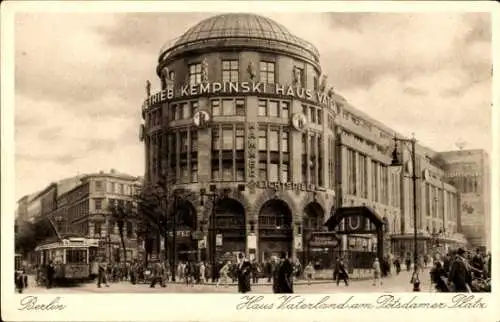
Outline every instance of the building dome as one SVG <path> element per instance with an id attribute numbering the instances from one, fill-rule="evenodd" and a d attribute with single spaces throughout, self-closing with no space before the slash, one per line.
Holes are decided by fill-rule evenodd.
<path id="1" fill-rule="evenodd" d="M 171 57 L 183 52 L 204 48 L 216 47 L 253 46 L 287 50 L 294 54 L 298 54 L 316 63 L 319 62 L 319 54 L 317 49 L 310 43 L 292 34 L 282 25 L 266 17 L 254 14 L 242 13 L 228 13 L 214 16 L 203 20 L 194 26 L 190 28 L 181 36 L 165 45 L 160 54 L 160 62 Z"/>

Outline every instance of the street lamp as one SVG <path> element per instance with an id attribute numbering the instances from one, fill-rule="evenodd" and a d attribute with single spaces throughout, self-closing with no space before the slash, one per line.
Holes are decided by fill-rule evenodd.
<path id="1" fill-rule="evenodd" d="M 206 192 L 204 188 L 200 189 L 201 203 L 202 207 L 204 204 L 204 197 L 210 198 L 212 201 L 212 206 L 209 224 L 209 230 L 208 228 L 210 243 L 210 253 L 212 269 L 212 281 L 215 281 L 216 271 L 216 263 L 215 259 L 216 255 L 216 230 L 215 211 L 215 207 L 219 198 L 219 196 L 216 190 L 216 185 L 212 184 L 210 186 L 210 192 Z"/>
<path id="2" fill-rule="evenodd" d="M 414 136 L 410 139 L 406 139 L 398 138 L 395 134 L 394 139 L 395 145 L 394 149 L 392 153 L 392 157 L 391 166 L 400 167 L 402 166 L 402 160 L 400 160 L 399 155 L 397 148 L 398 142 L 402 143 L 408 148 L 407 144 L 411 144 L 411 151 L 410 151 L 412 163 L 412 172 L 411 176 L 413 187 L 413 209 L 414 231 L 414 247 L 413 251 L 414 269 L 412 281 L 413 283 L 413 291 L 420 291 L 420 282 L 418 274 L 417 264 L 418 258 L 417 248 L 418 244 L 417 231 L 417 197 L 416 192 L 417 188 L 416 182 L 418 178 L 416 175 L 416 140 Z"/>

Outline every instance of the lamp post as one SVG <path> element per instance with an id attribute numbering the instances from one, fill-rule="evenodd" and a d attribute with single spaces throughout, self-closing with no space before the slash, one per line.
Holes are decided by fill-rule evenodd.
<path id="1" fill-rule="evenodd" d="M 204 197 L 210 198 L 212 201 L 212 207 L 209 222 L 209 230 L 208 228 L 210 243 L 210 253 L 212 269 L 212 280 L 215 281 L 216 271 L 216 229 L 215 212 L 215 208 L 216 204 L 219 199 L 219 195 L 216 191 L 216 185 L 210 185 L 210 192 L 206 192 L 204 188 L 200 189 L 201 203 L 204 206 Z"/>
<path id="2" fill-rule="evenodd" d="M 394 139 L 395 145 L 394 149 L 392 153 L 392 159 L 391 166 L 402 166 L 402 160 L 399 159 L 399 154 L 397 150 L 397 143 L 400 142 L 406 145 L 409 144 L 411 145 L 411 151 L 410 151 L 412 163 L 412 173 L 411 175 L 413 191 L 413 208 L 414 234 L 413 238 L 414 244 L 413 255 L 414 269 L 412 281 L 413 283 L 413 291 L 420 291 L 420 280 L 419 280 L 417 264 L 418 258 L 418 254 L 417 249 L 418 245 L 417 222 L 417 193 L 416 195 L 417 184 L 416 183 L 418 178 L 416 175 L 416 140 L 413 136 L 411 139 L 407 139 L 397 138 L 395 135 Z"/>

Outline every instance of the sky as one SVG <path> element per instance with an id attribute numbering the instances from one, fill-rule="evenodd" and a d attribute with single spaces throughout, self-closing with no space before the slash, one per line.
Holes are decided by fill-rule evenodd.
<path id="1" fill-rule="evenodd" d="M 144 147 L 138 138 L 141 105 L 144 98 L 146 80 L 151 80 L 153 92 L 160 86 L 155 70 L 159 51 L 167 41 L 178 37 L 190 27 L 215 13 L 21 13 L 15 17 L 15 134 L 16 198 L 42 189 L 51 182 L 81 173 L 115 170 L 135 175 L 144 175 Z M 456 143 L 463 140 L 466 149 L 479 148 L 491 151 L 491 16 L 486 13 L 259 13 L 281 23 L 292 33 L 310 42 L 319 49 L 322 67 L 332 86 L 354 106 L 402 134 L 414 133 L 420 143 L 437 151 L 458 149 Z"/>

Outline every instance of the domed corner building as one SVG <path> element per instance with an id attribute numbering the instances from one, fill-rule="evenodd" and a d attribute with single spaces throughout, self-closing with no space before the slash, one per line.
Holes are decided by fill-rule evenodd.
<path id="1" fill-rule="evenodd" d="M 162 90 L 156 93 L 149 93 L 143 108 L 144 126 L 141 137 L 145 141 L 146 155 L 145 182 L 156 183 L 162 174 L 166 174 L 168 187 L 179 192 L 176 206 L 178 210 L 176 248 L 177 260 L 198 259 L 210 261 L 245 251 L 252 258 L 263 261 L 284 252 L 304 263 L 313 260 L 332 261 L 331 249 L 314 247 L 310 244 L 312 232 L 325 231 L 325 223 L 335 207 L 335 161 L 336 132 L 334 119 L 344 99 L 336 95 L 326 87 L 326 77 L 322 77 L 318 50 L 308 42 L 293 35 L 283 26 L 259 14 L 219 14 L 198 23 L 161 51 L 158 61 L 157 72 Z M 206 235 L 206 243 L 196 240 Z"/>

